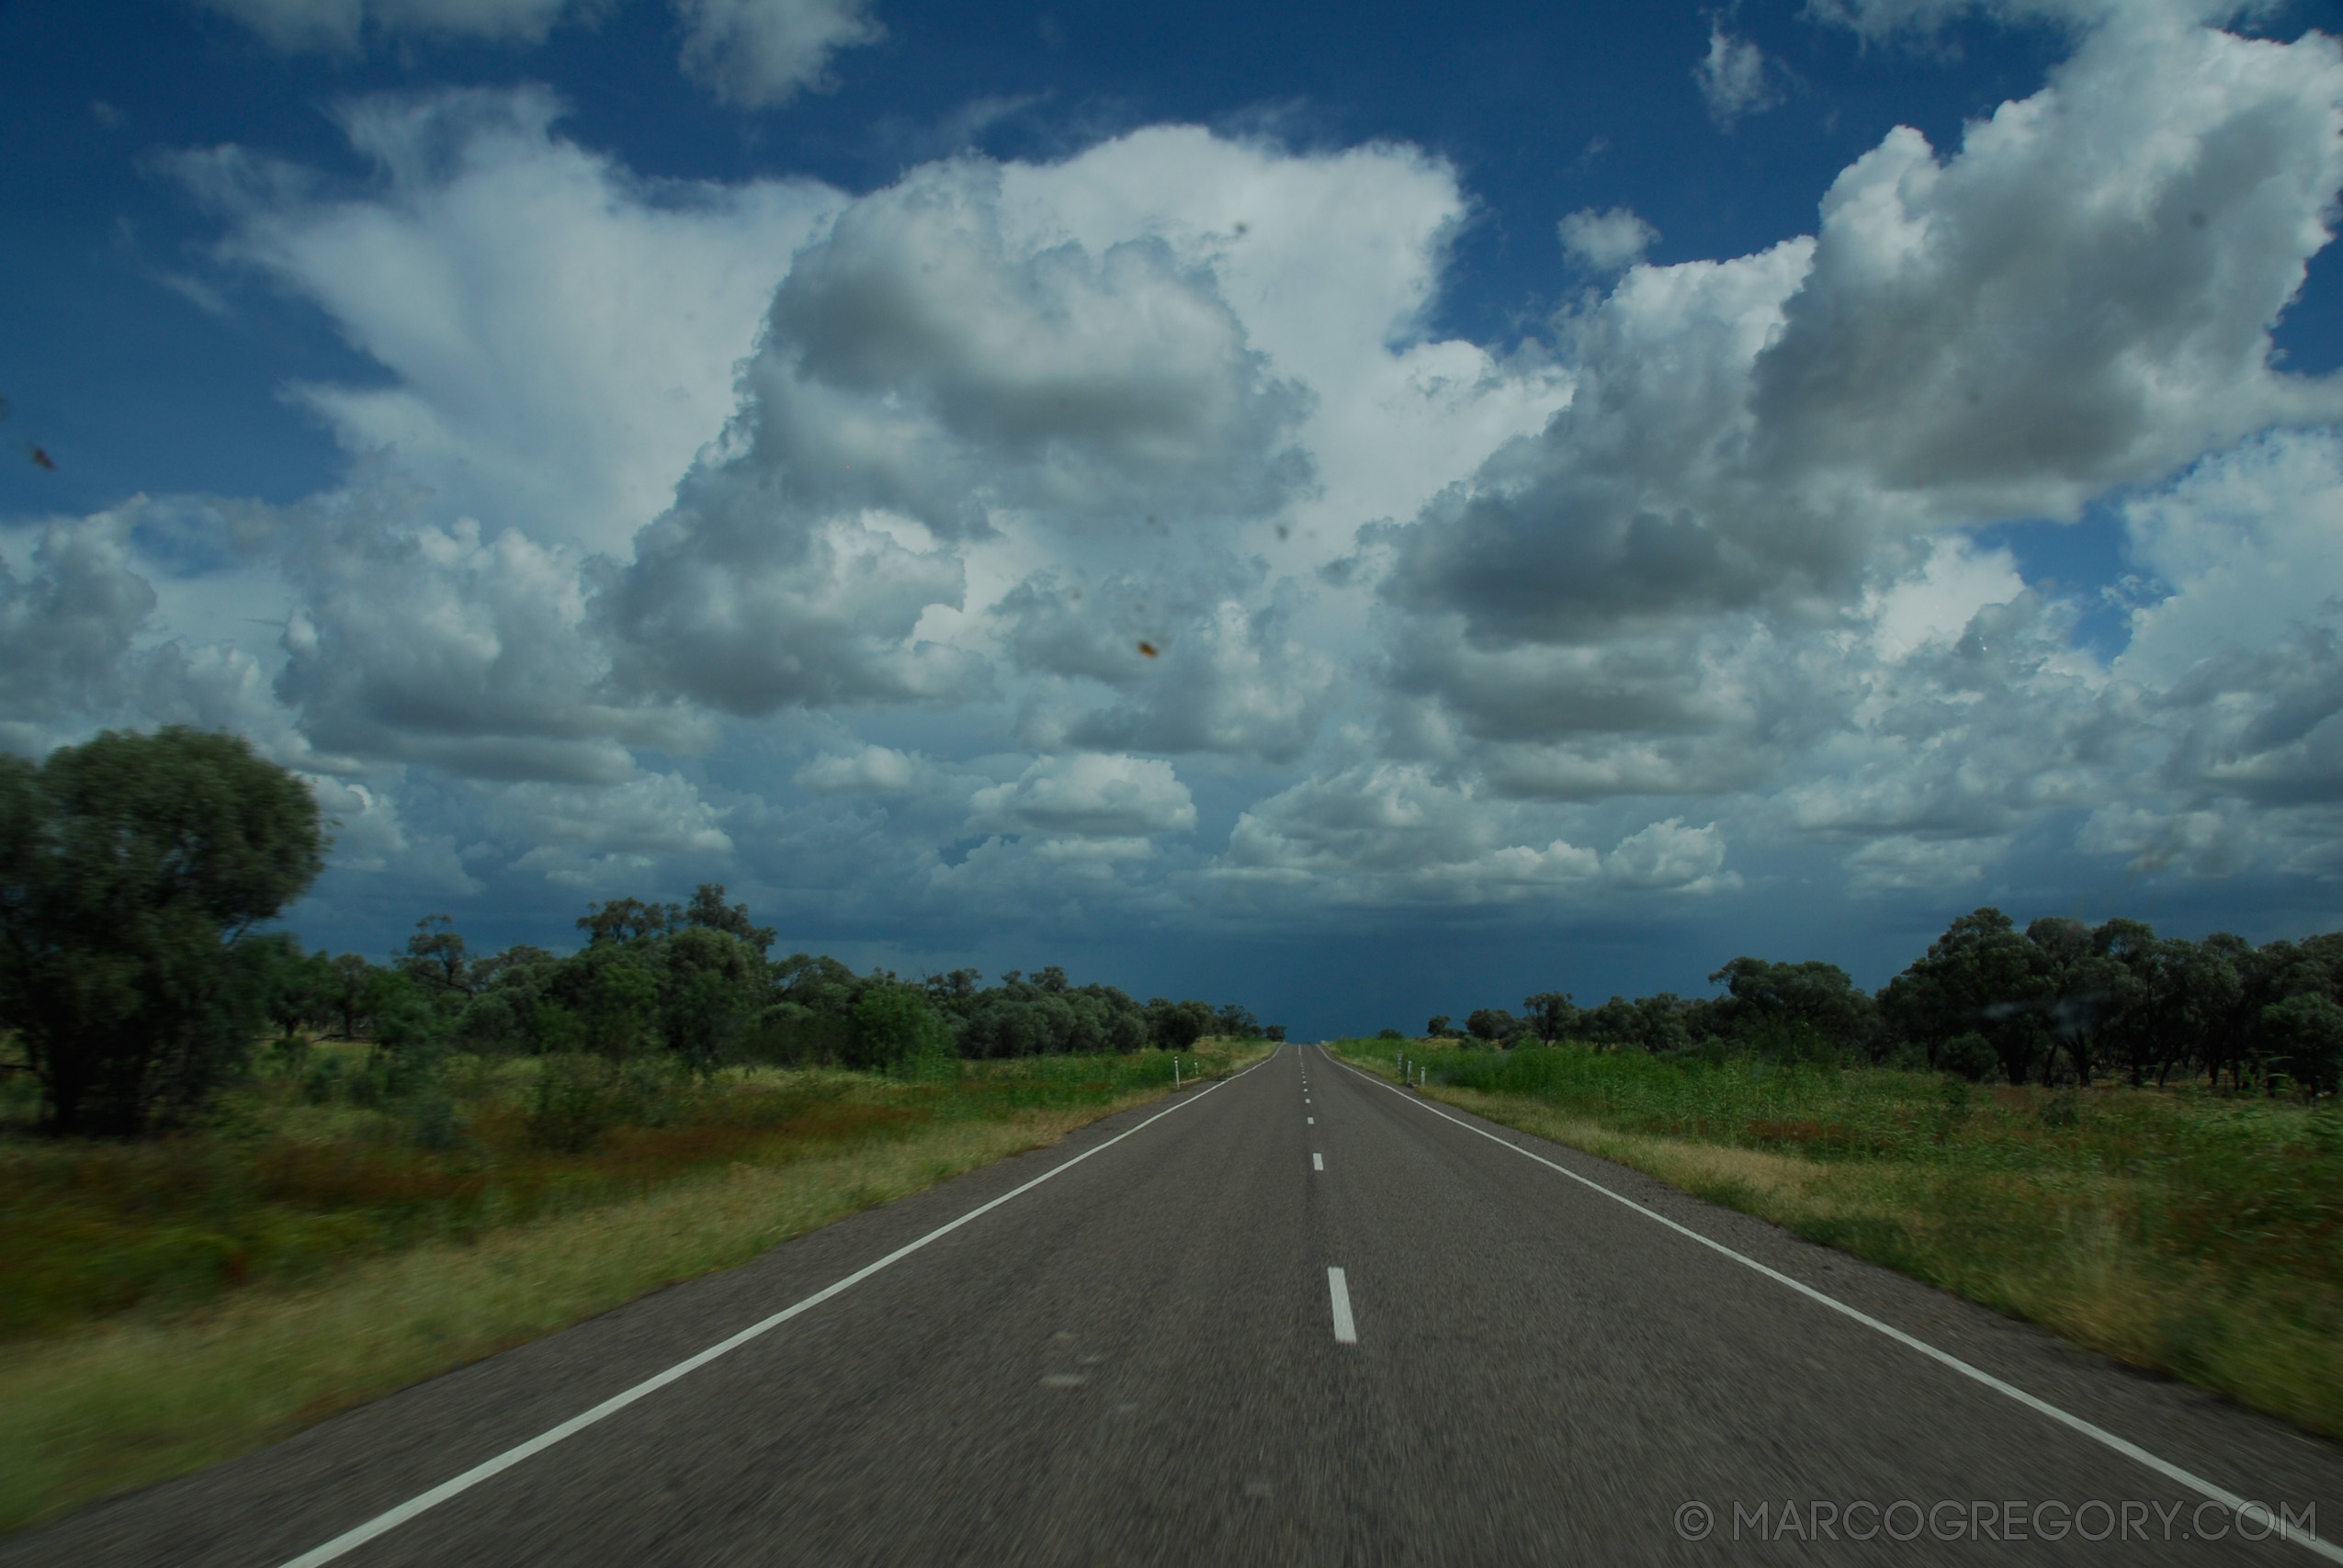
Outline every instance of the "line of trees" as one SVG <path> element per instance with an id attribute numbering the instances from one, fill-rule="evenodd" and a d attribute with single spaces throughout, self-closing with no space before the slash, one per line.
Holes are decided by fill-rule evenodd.
<path id="1" fill-rule="evenodd" d="M 909 980 L 881 967 L 862 976 L 828 955 L 765 956 L 775 932 L 754 925 L 745 906 L 727 903 L 722 885 L 702 884 L 685 906 L 621 898 L 592 906 L 577 922 L 587 942 L 567 956 L 526 944 L 478 956 L 445 914 L 424 918 L 392 964 L 377 967 L 357 954 L 302 954 L 282 936 L 283 981 L 275 992 L 277 1028 L 371 1038 L 399 1049 L 414 1038 L 482 1054 L 589 1053 L 617 1060 L 662 1054 L 702 1072 L 731 1062 L 829 1064 L 901 1072 L 919 1059 L 1184 1049 L 1208 1034 L 1283 1038 L 1242 1006 L 1156 998 L 1143 1004 L 1114 986 L 1072 984 L 1060 967 L 1010 972 L 990 987 L 972 968 Z"/>
<path id="2" fill-rule="evenodd" d="M 1143 1004 L 1114 987 L 1071 984 L 1059 967 L 1008 974 L 989 988 L 973 969 L 908 980 L 882 968 L 862 976 L 826 955 L 766 956 L 776 936 L 708 883 L 686 905 L 621 898 L 592 905 L 578 922 L 585 942 L 569 955 L 526 944 L 477 955 L 447 915 L 426 916 L 390 963 L 305 951 L 292 934 L 256 930 L 303 894 L 323 869 L 328 836 L 307 785 L 232 736 L 174 728 L 145 735 L 110 732 L 37 763 L 0 756 L 0 1027 L 40 1087 L 44 1124 L 57 1133 L 136 1134 L 181 1122 L 248 1069 L 255 1048 L 271 1034 L 294 1050 L 313 1032 L 373 1042 L 388 1089 L 427 1083 L 447 1051 L 536 1054 L 613 1064 L 660 1062 L 704 1073 L 730 1062 L 823 1063 L 896 1072 L 944 1058 L 1185 1048 L 1207 1034 L 1284 1037 L 1242 1007 L 1156 998 Z"/>
<path id="3" fill-rule="evenodd" d="M 2088 1085 L 2104 1076 L 2164 1085 L 2179 1075 L 2221 1088 L 2331 1094 L 2343 1077 L 2343 932 L 2255 946 L 2229 932 L 2197 940 L 2158 937 L 2147 923 L 2118 918 L 2094 927 L 2068 918 L 2043 917 L 2020 931 L 2002 911 L 1986 907 L 1957 919 L 1921 957 L 1874 994 L 1861 990 L 1837 964 L 1737 957 L 1709 977 L 1724 994 L 1694 999 L 1666 992 L 1581 1009 L 1566 991 L 1540 992 L 1524 999 L 1522 1016 L 1498 1008 L 1473 1010 L 1460 1030 L 1445 1015 L 1432 1019 L 1427 1032 L 1491 1044 L 1568 1042 L 1665 1054 L 1749 1053 L 1771 1059 L 1896 1065 L 2019 1083 Z"/>

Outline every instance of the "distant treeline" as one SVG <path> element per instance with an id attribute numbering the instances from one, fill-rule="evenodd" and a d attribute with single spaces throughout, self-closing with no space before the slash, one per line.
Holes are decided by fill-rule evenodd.
<path id="1" fill-rule="evenodd" d="M 39 1087 L 44 1124 L 60 1133 L 139 1134 L 182 1120 L 244 1071 L 265 1032 L 296 1050 L 311 1032 L 371 1041 L 385 1093 L 421 1093 L 450 1048 L 710 1069 L 729 1062 L 830 1063 L 889 1071 L 955 1057 L 1183 1048 L 1207 1034 L 1283 1037 L 1240 1006 L 1155 998 L 1142 1005 L 1112 986 L 1073 986 L 1058 967 L 1010 974 L 985 988 L 973 969 L 911 981 L 881 969 L 862 976 L 827 956 L 766 957 L 775 936 L 710 883 L 684 906 L 620 898 L 588 908 L 585 946 L 567 956 L 526 944 L 477 956 L 447 916 L 426 917 L 390 964 L 304 951 L 296 937 L 254 930 L 300 897 L 323 868 L 326 829 L 307 784 L 233 736 L 174 727 L 148 735 L 110 732 L 34 762 L 0 755 L 0 1066 L 28 1073 Z"/>
<path id="2" fill-rule="evenodd" d="M 272 1016 L 281 1033 L 309 1031 L 401 1046 L 418 1035 L 473 1053 L 591 1052 L 614 1058 L 664 1052 L 698 1069 L 743 1061 L 896 1070 L 918 1056 L 989 1057 L 1185 1048 L 1207 1034 L 1283 1038 L 1242 1006 L 1156 998 L 1143 1004 L 1112 985 L 1073 985 L 1060 967 L 1009 972 L 989 988 L 973 968 L 908 980 L 883 967 L 861 976 L 831 956 L 765 957 L 775 932 L 755 925 L 744 905 L 727 905 L 722 885 L 702 884 L 688 905 L 648 903 L 628 897 L 590 906 L 578 922 L 587 944 L 565 956 L 526 943 L 476 956 L 447 915 L 425 917 L 390 965 L 377 966 L 359 954 L 301 953 L 289 937 L 265 938 L 280 951 Z"/>
<path id="3" fill-rule="evenodd" d="M 2071 918 L 2043 917 L 2020 931 L 2001 911 L 1987 907 L 1957 919 L 1919 960 L 1873 995 L 1856 987 L 1846 972 L 1828 962 L 1781 963 L 1739 956 L 1709 976 L 1726 994 L 1703 999 L 1667 993 L 1580 1008 L 1568 992 L 1544 991 L 1525 998 L 1522 1017 L 1498 1008 L 1473 1010 L 1458 1030 L 1445 1015 L 1431 1019 L 1428 1033 L 1497 1044 L 1568 1041 L 1663 1054 L 1749 1054 L 1778 1059 L 1883 1064 L 1950 1072 L 1972 1080 L 2089 1084 L 2103 1075 L 2163 1085 L 2179 1074 L 2234 1088 L 2333 1093 L 2343 1072 L 2343 932 L 2254 946 L 2236 935 L 2218 932 L 2201 941 L 2159 937 L 2144 922 L 2118 918 L 2093 928 Z"/>
<path id="4" fill-rule="evenodd" d="M 726 904 L 722 884 L 703 884 L 686 906 L 621 898 L 592 905 L 577 922 L 587 942 L 566 956 L 526 943 L 477 955 L 447 915 L 426 916 L 387 965 L 353 953 L 306 952 L 290 933 L 251 935 L 230 950 L 233 999 L 247 1016 L 243 1031 L 220 1030 L 208 1089 L 232 1080 L 265 1033 L 297 1051 L 311 1035 L 369 1042 L 385 1055 L 378 1073 L 390 1085 L 427 1079 L 448 1051 L 492 1055 L 590 1055 L 615 1064 L 658 1058 L 701 1074 L 728 1065 L 837 1066 L 897 1074 L 930 1070 L 939 1059 L 1184 1049 L 1209 1034 L 1283 1039 L 1282 1026 L 1262 1026 L 1245 1006 L 1155 998 L 1143 1004 L 1115 986 L 1071 984 L 1060 967 L 1009 973 L 989 988 L 972 968 L 909 981 L 882 967 L 863 975 L 822 954 L 766 958 L 775 932 L 754 925 L 744 904 Z"/>

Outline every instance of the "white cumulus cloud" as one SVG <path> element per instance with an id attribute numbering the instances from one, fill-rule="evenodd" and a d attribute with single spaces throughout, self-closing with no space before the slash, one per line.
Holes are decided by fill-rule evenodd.
<path id="1" fill-rule="evenodd" d="M 1565 253 L 1596 273 L 1618 271 L 1641 260 L 1646 251 L 1660 237 L 1657 229 L 1628 208 L 1615 207 L 1602 210 L 1587 209 L 1566 215 L 1557 227 Z"/>
<path id="2" fill-rule="evenodd" d="M 885 35 L 866 0 L 675 0 L 675 10 L 686 28 L 682 60 L 684 70 L 725 100 L 749 107 L 767 107 L 785 102 L 801 90 L 821 86 L 831 57 L 840 50 L 874 43 Z"/>
<path id="3" fill-rule="evenodd" d="M 2272 367 L 2269 326 L 2300 285 L 2343 174 L 2343 60 L 2316 34 L 2285 46 L 2197 28 L 2141 38 L 2109 28 L 2091 35 L 2045 89 L 1975 124 L 1949 158 L 1902 129 L 1841 175 L 1824 201 L 1819 233 L 1747 258 L 1634 269 L 1594 310 L 1573 321 L 1577 395 L 1539 435 L 1515 440 L 1405 526 L 1385 533 L 1393 555 L 1380 594 L 1396 611 L 1385 681 L 1404 702 L 1393 733 L 1420 747 L 1546 744 L 1579 753 L 1561 773 L 1604 783 L 1587 755 L 1684 759 L 1681 788 L 1715 788 L 1725 766 L 1811 745 L 1814 721 L 1861 687 L 1828 640 L 1886 580 L 1930 558 L 1929 536 L 2006 518 L 2073 517 L 2113 486 L 2150 485 L 2268 425 L 2343 413 L 2343 388 Z M 1921 582 L 1873 607 L 1904 646 L 1945 636 L 1964 588 Z"/>
<path id="4" fill-rule="evenodd" d="M 916 755 L 876 744 L 866 744 L 850 753 L 822 752 L 797 770 L 792 780 L 800 788 L 818 795 L 903 795 L 920 787 L 932 774 L 932 767 Z"/>
<path id="5" fill-rule="evenodd" d="M 219 255 L 324 310 L 347 340 L 390 373 L 390 385 L 304 384 L 294 391 L 355 457 L 387 453 L 452 515 L 470 514 L 602 550 L 617 548 L 672 500 L 675 481 L 731 416 L 734 365 L 753 349 L 762 318 L 794 252 L 841 197 L 812 181 L 758 181 L 734 186 L 645 181 L 552 131 L 563 106 L 541 88 L 368 98 L 342 107 L 339 121 L 377 177 L 353 191 L 334 191 L 318 176 L 229 147 L 181 157 L 175 167 L 230 222 Z"/>
<path id="6" fill-rule="evenodd" d="M 1472 197 L 1441 159 L 1391 144 L 1303 153 L 1191 127 L 1149 127 L 1048 162 L 934 162 L 856 197 L 809 182 L 657 183 L 558 133 L 558 104 L 535 90 L 368 99 L 337 112 L 373 172 L 353 182 L 223 148 L 176 164 L 223 216 L 214 287 L 240 312 L 239 272 L 323 314 L 382 375 L 292 392 L 353 454 L 347 486 L 289 509 L 175 499 L 8 537 L 0 558 L 0 741 L 25 750 L 110 721 L 231 725 L 334 790 L 353 871 L 620 890 L 709 872 L 875 923 L 1014 908 L 1063 920 L 1132 911 L 1653 908 L 1801 871 L 1860 899 L 1990 897 L 2068 852 L 2155 874 L 2343 877 L 2343 451 L 2339 384 L 2274 362 L 2270 335 L 2327 238 L 2343 171 L 2343 52 L 2315 32 L 2286 44 L 2202 28 L 2188 5 L 2012 4 L 1992 14 L 2071 20 L 2071 57 L 1945 147 L 1894 130 L 1822 191 L 1815 231 L 1749 254 L 1648 265 L 1652 227 L 1624 206 L 1563 219 L 1551 339 L 1508 352 L 1439 336 L 1431 322 Z M 744 106 L 821 85 L 824 61 L 876 27 L 857 6 L 685 4 L 696 72 Z M 2027 529 L 2122 530 L 2130 576 L 2096 598 L 2025 579 Z M 1701 79 L 1722 122 L 1754 111 L 1790 81 L 1721 14 Z M 1851 0 L 1813 13 L 1881 39 L 1941 26 L 1952 4 Z M 770 801 L 727 792 L 725 781 L 780 768 Z M 350 39 L 409 12 L 355 7 Z"/>
<path id="7" fill-rule="evenodd" d="M 133 506 L 45 527 L 23 561 L 27 574 L 20 577 L 4 554 L 0 556 L 0 743 L 18 750 L 36 750 L 53 722 L 74 714 L 105 714 L 123 698 L 124 660 L 157 604 L 153 586 L 136 569 L 129 537 Z"/>
<path id="8" fill-rule="evenodd" d="M 283 571 L 300 596 L 281 637 L 284 662 L 275 687 L 318 752 L 366 761 L 434 763 L 453 773 L 486 778 L 616 782 L 633 773 L 629 746 L 697 751 L 707 743 L 704 722 L 672 703 L 637 701 L 608 690 L 607 660 L 586 624 L 586 603 L 575 551 L 538 545 L 515 529 L 487 536 L 469 519 L 445 528 L 403 517 L 397 491 L 357 491 L 296 510 L 285 519 Z"/>
<path id="9" fill-rule="evenodd" d="M 1767 58 L 1756 43 L 1729 32 L 1721 21 L 1712 21 L 1707 51 L 1692 72 L 1703 99 L 1714 121 L 1726 129 L 1742 117 L 1775 107 L 1782 98 Z"/>
<path id="10" fill-rule="evenodd" d="M 967 160 L 930 166 L 843 210 L 825 236 L 799 254 L 775 295 L 763 347 L 743 371 L 744 401 L 731 429 L 683 485 L 676 508 L 639 536 L 636 561 L 614 581 L 604 604 L 633 679 L 746 714 L 807 702 L 964 697 L 984 681 L 981 655 L 914 636 L 929 607 L 965 604 L 964 545 L 1022 519 L 1072 535 L 1128 526 L 1148 507 L 1189 525 L 1273 511 L 1307 478 L 1307 463 L 1289 443 L 1304 394 L 1272 376 L 1209 276 L 1144 233 L 1102 248 L 1019 232 L 1004 220 L 998 168 Z"/>
<path id="11" fill-rule="evenodd" d="M 1191 830 L 1197 817 L 1190 793 L 1167 761 L 1115 754 L 1075 753 L 1036 760 L 1016 780 L 979 789 L 970 798 L 968 829 L 977 833 L 1033 834 L 1046 838 L 1117 840 Z"/>

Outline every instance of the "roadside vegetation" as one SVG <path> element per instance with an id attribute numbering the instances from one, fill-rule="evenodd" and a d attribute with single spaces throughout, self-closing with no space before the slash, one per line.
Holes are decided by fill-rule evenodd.
<path id="1" fill-rule="evenodd" d="M 1569 1041 L 1669 1056 L 1744 1054 L 1773 1060 L 1883 1066 L 1951 1073 L 1973 1082 L 2088 1087 L 2112 1077 L 2136 1087 L 2200 1078 L 2211 1089 L 2315 1100 L 2343 1086 L 2343 931 L 2254 946 L 2230 932 L 2195 940 L 2159 937 L 2147 923 L 2117 918 L 2094 928 L 2064 917 L 2038 918 L 2020 931 L 2003 912 L 1987 907 L 1958 918 L 1922 956 L 1874 994 L 1863 991 L 1835 964 L 1737 957 L 1708 977 L 1722 995 L 1690 998 L 1666 992 L 1582 1008 L 1564 990 L 1532 994 L 1519 1017 L 1504 1008 L 1476 1008 L 1460 1029 L 1444 1014 L 1430 1020 L 1425 1036 L 1492 1044 Z"/>
<path id="2" fill-rule="evenodd" d="M 1044 1145 L 1100 1116 L 1255 1060 L 1278 1035 L 1239 1005 L 1134 998 L 1047 967 L 986 987 L 973 970 L 909 979 L 809 954 L 768 958 L 775 936 L 709 884 L 685 904 L 622 898 L 587 907 L 573 953 L 523 946 L 480 955 L 446 916 L 426 916 L 390 961 L 311 952 L 267 923 L 323 865 L 324 826 L 304 784 L 232 737 L 169 728 L 153 735 L 108 734 L 35 764 L 0 756 L 0 1530 L 246 1450 L 316 1419 L 998 1158 Z"/>
<path id="3" fill-rule="evenodd" d="M 1722 995 L 1691 1000 L 1666 994 L 1582 1010 L 1560 991 L 1527 998 L 1524 1016 L 1477 1009 L 1461 1030 L 1435 1017 L 1426 1036 L 1341 1042 L 1341 1055 L 1390 1076 L 1403 1053 L 1429 1093 L 1502 1122 L 1621 1161 L 1677 1186 L 2029 1320 L 2135 1365 L 2180 1376 L 2330 1437 L 2343 1438 L 2343 1111 L 2335 1102 L 2343 1024 L 2343 935 L 2254 947 L 2235 937 L 2163 940 L 2140 922 L 2037 920 L 2021 932 L 1997 910 L 1965 915 L 1912 966 L 1872 996 L 1833 964 L 1737 959 L 1712 976 Z"/>
<path id="4" fill-rule="evenodd" d="M 345 1087 L 368 1082 L 369 1045 L 319 1044 L 292 1061 L 270 1059 L 218 1100 L 207 1124 L 147 1141 L 72 1141 L 18 1134 L 0 1143 L 0 1273 L 10 1280 L 0 1337 L 0 1530 L 230 1457 L 359 1402 L 557 1329 L 660 1287 L 741 1262 L 782 1241 L 996 1159 L 1046 1145 L 1098 1117 L 1170 1091 L 1176 1068 L 1183 1082 L 1218 1077 L 1257 1059 L 1270 1044 L 1205 1037 L 1182 1050 L 933 1062 L 915 1076 L 825 1066 L 722 1068 L 708 1076 L 640 1067 L 601 1089 L 594 1138 L 542 1137 L 548 1082 L 567 1087 L 580 1066 L 571 1059 L 449 1056 L 438 1067 L 445 1122 L 418 1122 L 412 1101 L 357 1102 Z M 319 1062 L 342 1062 L 335 1099 L 313 1099 Z"/>

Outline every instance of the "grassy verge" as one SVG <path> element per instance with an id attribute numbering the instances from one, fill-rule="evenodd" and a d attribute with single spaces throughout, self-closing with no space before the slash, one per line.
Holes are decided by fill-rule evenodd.
<path id="1" fill-rule="evenodd" d="M 1930 1075 L 1670 1059 L 1569 1048 L 1495 1053 L 1409 1043 L 1403 1049 L 1430 1066 L 1427 1092 L 1492 1120 L 1622 1162 L 1678 1187 L 2038 1324 L 2133 1364 L 2178 1375 L 2332 1438 L 2343 1435 L 2343 1113 L 2265 1099 L 2101 1087 L 2084 1091 L 1977 1087 Z M 1391 1075 L 1393 1043 L 1354 1040 L 1337 1048 L 1354 1064 Z"/>
<path id="2" fill-rule="evenodd" d="M 712 1086 L 669 1082 L 634 1110 L 660 1122 L 612 1124 L 588 1146 L 554 1152 L 526 1132 L 536 1063 L 458 1064 L 457 1137 L 429 1111 L 419 1140 L 413 1106 L 312 1105 L 282 1084 L 256 1084 L 215 1128 L 157 1146 L 67 1145 L 17 1137 L 0 1145 L 0 1273 L 39 1282 L 0 1341 L 0 1529 L 15 1529 L 114 1492 L 176 1475 L 271 1441 L 327 1415 L 609 1309 L 648 1291 L 741 1262 L 789 1237 L 1054 1138 L 1171 1089 L 1172 1058 L 1149 1051 L 1126 1057 L 1065 1057 L 963 1064 L 955 1078 L 910 1085 L 839 1072 L 734 1074 Z M 1184 1072 L 1220 1076 L 1248 1064 L 1267 1047 L 1211 1041 L 1183 1057 Z"/>

